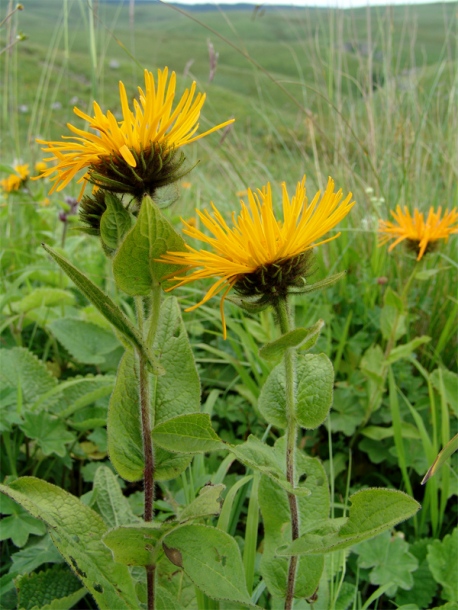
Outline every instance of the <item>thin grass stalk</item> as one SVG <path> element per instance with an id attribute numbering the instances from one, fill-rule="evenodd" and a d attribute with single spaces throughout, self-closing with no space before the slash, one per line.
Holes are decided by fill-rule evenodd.
<path id="1" fill-rule="evenodd" d="M 257 546 L 259 519 L 259 508 L 258 493 L 260 478 L 260 474 L 257 470 L 254 474 L 251 489 L 251 493 L 248 508 L 245 533 L 245 541 L 243 553 L 243 561 L 245 572 L 245 576 L 248 593 L 251 595 L 253 590 L 254 574 Z"/>

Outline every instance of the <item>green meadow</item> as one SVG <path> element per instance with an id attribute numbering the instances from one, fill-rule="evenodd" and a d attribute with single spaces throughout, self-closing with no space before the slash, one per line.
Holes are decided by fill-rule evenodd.
<path id="1" fill-rule="evenodd" d="M 116 380 L 126 341 L 84 290 L 69 279 L 55 261 L 60 257 L 85 274 L 134 324 L 137 296 L 122 292 L 100 239 L 81 233 L 76 201 L 82 186 L 75 181 L 51 195 L 49 179 L 32 180 L 35 164 L 47 157 L 36 140 L 55 141 L 68 134 L 67 122 L 87 131 L 87 124 L 73 113 L 74 106 L 92 116 L 94 100 L 121 119 L 119 80 L 132 100 L 143 85 L 143 71 L 167 68 L 176 72 L 178 97 L 194 82 L 207 97 L 199 121 L 199 133 L 234 117 L 234 124 L 184 148 L 189 175 L 157 192 L 156 203 L 175 230 L 213 202 L 229 222 L 247 191 L 271 183 L 276 209 L 281 210 L 281 183 L 292 193 L 305 173 L 309 200 L 332 178 L 345 195 L 352 191 L 356 205 L 334 231 L 342 235 L 315 250 L 310 285 L 342 271 L 346 275 L 324 290 L 292 297 L 293 319 L 298 327 L 309 329 L 320 319 L 324 324 L 310 351 L 328 357 L 334 369 L 333 405 L 323 426 L 300 429 L 297 447 L 304 459 L 314 458 L 329 486 L 331 518 L 346 518 L 353 493 L 379 487 L 403 491 L 423 507 L 410 519 L 387 526 L 336 551 L 307 556 L 300 565 L 312 572 L 314 557 L 324 558 L 315 590 L 295 596 L 294 610 L 392 610 L 458 609 L 458 590 L 454 570 L 458 557 L 457 496 L 458 332 L 458 232 L 456 221 L 448 239 L 440 238 L 421 260 L 402 243 L 391 250 L 379 245 L 378 224 L 399 206 L 428 214 L 430 208 L 448 210 L 458 207 L 458 63 L 456 3 L 346 9 L 251 7 L 188 8 L 153 2 L 104 2 L 100 0 L 25 0 L 23 10 L 4 0 L 0 4 L 1 154 L 0 181 L 15 173 L 17 164 L 28 164 L 30 174 L 16 190 L 0 189 L 1 290 L 0 299 L 0 454 L 2 570 L 0 574 L 0 610 L 28 609 L 113 608 L 106 592 L 116 581 L 113 565 L 133 578 L 132 593 L 120 595 L 119 608 L 150 608 L 142 564 L 113 557 L 105 545 L 90 570 L 73 562 L 65 527 L 43 498 L 28 502 L 11 493 L 32 476 L 52 484 L 95 515 L 105 529 L 138 525 L 143 513 L 143 482 L 123 476 L 113 457 L 107 423 L 114 396 L 122 396 Z M 198 525 L 224 531 L 240 559 L 240 572 L 220 573 L 212 587 L 204 579 L 215 566 L 204 558 L 198 575 L 161 549 L 156 570 L 158 609 L 283 608 L 283 587 L 272 548 L 282 548 L 285 525 L 274 508 L 284 490 L 272 483 L 268 469 L 221 447 L 173 461 L 158 440 L 160 460 L 154 505 L 157 523 L 168 524 L 190 513 Z M 264 414 L 263 393 L 276 362 L 263 357 L 261 347 L 280 338 L 272 309 L 251 313 L 226 300 L 227 341 L 223 339 L 218 296 L 190 312 L 183 311 L 201 300 L 212 283 L 206 280 L 175 290 L 201 385 L 201 413 L 211 417 L 212 434 L 233 448 L 256 436 L 268 448 L 281 445 L 283 430 Z M 205 514 L 194 508 L 208 482 L 218 487 L 222 495 Z M 221 578 L 246 580 L 246 592 L 219 593 L 217 584 Z M 432 477 L 423 485 L 422 479 L 443 447 L 447 447 Z M 99 592 L 100 571 L 111 585 Z M 53 260 L 41 246 L 42 242 L 57 253 Z M 166 534 L 180 546 L 176 531 Z M 75 528 L 71 544 L 80 544 Z"/>

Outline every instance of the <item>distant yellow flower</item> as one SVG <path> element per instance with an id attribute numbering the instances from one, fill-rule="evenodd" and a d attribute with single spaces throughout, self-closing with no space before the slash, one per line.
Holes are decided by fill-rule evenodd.
<path id="1" fill-rule="evenodd" d="M 440 206 L 436 212 L 431 206 L 426 221 L 424 219 L 424 215 L 415 208 L 412 216 L 406 206 L 402 212 L 402 208 L 398 205 L 395 211 L 390 212 L 396 222 L 392 222 L 383 220 L 379 220 L 379 233 L 381 233 L 379 240 L 379 246 L 384 244 L 394 239 L 395 240 L 389 247 L 389 252 L 402 241 L 407 240 L 407 245 L 417 253 L 417 260 L 419 261 L 427 251 L 433 249 L 437 241 L 441 239 L 448 240 L 449 235 L 458 233 L 458 212 L 456 207 L 450 211 L 446 210 L 442 218 L 442 209 Z"/>
<path id="2" fill-rule="evenodd" d="M 83 190 L 86 180 L 98 186 L 114 192 L 130 193 L 140 199 L 146 193 L 152 195 L 155 189 L 183 177 L 177 171 L 185 158 L 177 160 L 174 155 L 178 148 L 195 141 L 229 124 L 232 120 L 220 124 L 199 135 L 194 135 L 199 127 L 199 117 L 206 95 L 196 92 L 195 81 L 184 93 L 173 110 L 176 87 L 176 76 L 173 71 L 168 80 L 168 68 L 158 71 L 157 83 L 151 72 L 144 70 L 145 90 L 138 88 L 140 100 L 134 100 L 131 110 L 123 81 L 119 82 L 120 98 L 123 118 L 119 122 L 110 110 L 105 115 L 96 101 L 93 105 L 94 117 L 89 116 L 75 107 L 75 114 L 89 123 L 89 127 L 94 133 L 80 129 L 68 123 L 68 127 L 76 136 L 66 136 L 63 141 L 37 141 L 44 145 L 43 150 L 52 154 L 45 162 L 55 162 L 54 166 L 44 171 L 40 177 L 50 177 L 54 184 L 50 192 L 62 190 L 81 171 L 85 172 L 77 182 L 83 182 Z"/>
<path id="3" fill-rule="evenodd" d="M 25 181 L 29 176 L 29 165 L 27 164 L 19 164 L 14 166 L 14 169 L 20 177 L 22 181 Z"/>
<path id="4" fill-rule="evenodd" d="M 47 170 L 47 165 L 44 161 L 40 161 L 40 162 L 35 163 L 35 171 L 38 173 L 36 174 L 40 174 Z"/>
<path id="5" fill-rule="evenodd" d="M 47 197 L 40 201 L 40 206 L 43 207 L 48 207 L 50 204 L 50 199 Z"/>
<path id="6" fill-rule="evenodd" d="M 11 174 L 6 178 L 0 181 L 1 188 L 6 192 L 11 192 L 18 191 L 27 179 L 28 179 L 29 175 L 28 164 L 18 164 L 14 166 L 15 174 Z"/>
<path id="7" fill-rule="evenodd" d="M 188 181 L 183 181 L 181 184 L 182 188 L 189 189 L 192 187 L 192 183 Z"/>
<path id="8" fill-rule="evenodd" d="M 334 182 L 330 177 L 324 194 L 317 192 L 310 203 L 306 200 L 305 175 L 291 199 L 288 194 L 286 184 L 282 182 L 282 198 L 283 220 L 277 220 L 274 213 L 270 183 L 258 191 L 247 190 L 248 205 L 241 201 L 241 211 L 237 218 L 232 214 L 232 229 L 225 221 L 215 205 L 211 203 L 213 212 L 197 212 L 203 225 L 209 230 L 212 236 L 207 236 L 190 223 L 183 221 L 185 226 L 184 233 L 209 245 L 212 251 L 197 250 L 186 244 L 187 252 L 169 252 L 161 257 L 160 261 L 184 266 L 183 273 L 172 277 L 177 283 L 173 288 L 204 278 L 218 278 L 200 302 L 185 311 L 190 311 L 201 305 L 225 288 L 220 307 L 225 338 L 226 330 L 223 307 L 225 298 L 232 287 L 242 296 L 256 297 L 259 304 L 274 304 L 287 295 L 290 288 L 304 285 L 304 277 L 310 269 L 310 249 L 338 237 L 340 233 L 319 242 L 320 238 L 333 228 L 347 215 L 354 203 L 351 192 L 343 199 L 342 189 L 334 193 Z"/>

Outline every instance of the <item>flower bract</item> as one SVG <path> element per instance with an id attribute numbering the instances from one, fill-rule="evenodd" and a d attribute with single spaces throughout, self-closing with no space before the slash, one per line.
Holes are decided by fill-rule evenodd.
<path id="1" fill-rule="evenodd" d="M 68 123 L 68 127 L 74 135 L 63 137 L 62 141 L 37 141 L 44 145 L 43 150 L 53 155 L 44 161 L 55 164 L 42 172 L 41 177 L 49 177 L 54 183 L 50 192 L 63 190 L 79 173 L 84 171 L 78 182 L 90 181 L 97 186 L 115 192 L 130 193 L 139 198 L 146 193 L 151 194 L 157 188 L 181 178 L 177 171 L 184 160 L 175 156 L 177 149 L 201 138 L 233 122 L 229 120 L 197 135 L 200 113 L 205 100 L 205 94 L 197 93 L 195 81 L 174 107 L 176 87 L 176 74 L 172 72 L 169 79 L 168 68 L 158 71 L 157 80 L 150 71 L 144 71 L 145 89 L 138 87 L 139 99 L 133 100 L 133 108 L 129 103 L 125 86 L 121 80 L 119 84 L 122 118 L 119 122 L 110 110 L 105 115 L 96 101 L 93 105 L 94 115 L 90 116 L 76 107 L 74 113 L 89 124 L 89 132 Z"/>
<path id="2" fill-rule="evenodd" d="M 241 210 L 237 217 L 232 213 L 232 226 L 228 225 L 214 204 L 211 211 L 197 212 L 201 222 L 211 234 L 205 234 L 192 224 L 184 221 L 184 233 L 210 246 L 210 250 L 198 250 L 187 244 L 185 252 L 169 252 L 161 257 L 161 261 L 183 266 L 183 272 L 173 277 L 175 288 L 203 278 L 218 278 L 200 302 L 186 311 L 190 311 L 206 302 L 221 291 L 225 289 L 221 302 L 221 312 L 225 337 L 226 331 L 223 308 L 225 298 L 232 287 L 243 296 L 256 297 L 259 304 L 272 304 L 286 296 L 290 288 L 304 283 L 304 277 L 310 269 L 310 249 L 336 238 L 337 234 L 319 242 L 321 237 L 337 225 L 348 213 L 354 204 L 351 192 L 344 198 L 342 191 L 334 192 L 334 182 L 330 177 L 323 195 L 318 191 L 310 202 L 306 197 L 305 176 L 297 185 L 294 195 L 290 198 L 285 183 L 282 184 L 282 219 L 276 219 L 270 183 L 257 191 L 247 190 L 247 204 L 241 200 Z"/>
<path id="3" fill-rule="evenodd" d="M 405 240 L 408 246 L 416 252 L 418 262 L 425 253 L 434 248 L 437 241 L 442 239 L 447 240 L 450 235 L 458 233 L 458 212 L 456 208 L 450 211 L 446 210 L 442 216 L 442 207 L 435 210 L 431 207 L 425 221 L 424 214 L 415 208 L 412 215 L 406 206 L 403 210 L 398 205 L 396 210 L 390 212 L 396 222 L 379 220 L 379 231 L 380 235 L 379 246 L 394 240 L 389 247 L 389 252 L 397 245 Z"/>

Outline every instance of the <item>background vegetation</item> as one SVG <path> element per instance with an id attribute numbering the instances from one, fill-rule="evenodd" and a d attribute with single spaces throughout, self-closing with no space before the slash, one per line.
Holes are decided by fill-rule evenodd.
<path id="1" fill-rule="evenodd" d="M 326 435 L 324 428 L 301 438 L 301 448 L 323 460 L 329 477 L 337 515 L 350 491 L 380 485 L 406 490 L 424 505 L 421 513 L 394 533 L 363 544 L 328 568 L 329 587 L 313 608 L 413 608 L 457 607 L 458 597 L 451 567 L 456 559 L 456 460 L 451 462 L 424 488 L 419 483 L 438 451 L 457 431 L 457 240 L 453 238 L 419 263 L 400 246 L 388 255 L 386 247 L 377 248 L 376 221 L 398 205 L 424 210 L 458 205 L 456 4 L 346 10 L 255 8 L 183 12 L 165 4 L 139 3 L 131 15 L 128 4 L 75 0 L 31 0 L 2 24 L 1 168 L 5 178 L 19 161 L 33 165 L 44 158 L 35 138 L 60 139 L 69 121 L 83 127 L 72 111 L 74 105 L 90 113 L 95 98 L 103 108 L 119 112 L 118 80 L 134 97 L 145 67 L 153 71 L 166 65 L 177 72 L 181 91 L 194 80 L 207 95 L 201 129 L 234 116 L 237 121 L 229 133 L 214 135 L 186 149 L 190 165 L 200 161 L 179 190 L 162 193 L 161 205 L 180 198 L 167 209 L 175 222 L 214 201 L 230 214 L 247 187 L 258 188 L 270 180 L 278 194 L 281 180 L 291 189 L 305 172 L 310 193 L 324 186 L 329 175 L 358 201 L 339 237 L 317 254 L 315 279 L 346 269 L 347 279 L 320 295 L 296 299 L 296 322 L 307 327 L 321 317 L 327 324 L 317 347 L 332 359 L 336 372 L 335 397 Z M 113 332 L 42 251 L 40 242 L 56 245 L 130 313 L 133 304 L 115 291 L 107 261 L 97 242 L 75 231 L 78 184 L 48 198 L 49 183 L 27 181 L 19 191 L 0 195 L 2 274 L 0 376 L 1 480 L 32 474 L 59 485 L 94 504 L 95 474 L 101 463 L 109 466 L 106 448 L 106 407 L 122 348 Z M 227 304 L 229 340 L 222 341 L 218 308 L 211 302 L 184 317 L 199 365 L 203 404 L 221 437 L 235 443 L 253 432 L 274 442 L 278 432 L 266 426 L 257 410 L 257 398 L 271 367 L 258 356 L 258 346 L 274 337 L 271 312 L 251 318 Z M 9 501 L 2 506 L 3 571 L 0 586 L 2 609 L 18 606 L 14 578 L 23 598 L 18 607 L 33 607 L 26 589 L 61 560 L 40 523 Z M 177 504 L 186 504 L 209 479 L 232 487 L 245 477 L 244 468 L 216 453 L 204 461 L 198 457 L 176 483 L 162 483 L 156 507 L 165 519 Z M 234 493 L 227 528 L 243 544 L 250 485 L 243 481 Z M 122 487 L 132 513 L 141 514 L 141 488 L 131 485 Z M 199 300 L 204 285 L 179 292 L 183 306 Z M 214 78 L 210 81 L 209 43 L 219 55 Z M 393 377 L 382 366 L 383 355 L 392 359 Z M 258 591 L 259 605 L 270 607 L 265 591 Z M 2 2 L 2 20 L 15 5 Z M 88 596 L 75 607 L 95 607 Z M 198 607 L 191 595 L 186 607 Z M 409 291 L 403 291 L 413 273 Z"/>

